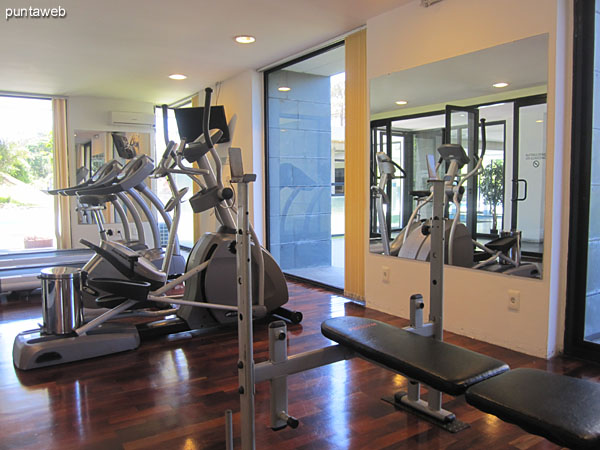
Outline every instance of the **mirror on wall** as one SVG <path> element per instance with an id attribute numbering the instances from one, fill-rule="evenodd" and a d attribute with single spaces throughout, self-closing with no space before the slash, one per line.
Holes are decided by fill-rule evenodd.
<path id="1" fill-rule="evenodd" d="M 75 169 L 75 180 L 76 184 L 84 183 L 105 164 L 110 161 L 115 160 L 123 166 L 136 155 L 141 154 L 151 155 L 151 138 L 150 133 L 131 132 L 76 130 L 74 134 L 76 171 Z M 108 204 L 102 212 L 105 223 L 114 223 L 119 221 L 118 215 L 116 216 L 112 205 Z M 94 223 L 93 216 L 78 207 L 78 224 L 89 224 Z M 130 217 L 131 211 L 126 211 Z"/>
<path id="2" fill-rule="evenodd" d="M 430 258 L 428 226 L 432 208 L 428 179 L 433 175 L 441 177 L 452 173 L 452 186 L 449 191 L 446 215 L 446 264 L 534 278 L 541 278 L 543 261 L 547 100 L 548 35 L 539 35 L 372 79 L 370 84 L 371 138 L 370 183 L 370 252 L 391 256 L 426 261 Z M 441 144 L 454 144 L 451 150 L 440 149 Z"/>

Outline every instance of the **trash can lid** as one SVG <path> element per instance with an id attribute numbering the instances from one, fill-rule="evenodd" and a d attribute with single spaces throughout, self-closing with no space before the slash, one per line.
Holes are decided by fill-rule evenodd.
<path id="1" fill-rule="evenodd" d="M 56 266 L 42 269 L 41 272 L 40 277 L 46 279 L 68 279 L 80 277 L 82 271 L 80 268 L 64 266 Z"/>

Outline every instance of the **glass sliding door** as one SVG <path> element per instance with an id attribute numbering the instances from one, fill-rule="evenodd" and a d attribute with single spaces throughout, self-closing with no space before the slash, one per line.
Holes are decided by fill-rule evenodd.
<path id="1" fill-rule="evenodd" d="M 460 171 L 460 175 L 465 175 L 475 168 L 474 155 L 475 151 L 478 147 L 479 137 L 478 132 L 479 112 L 477 108 L 469 108 L 447 105 L 446 110 L 445 143 L 450 144 L 458 144 L 462 146 L 470 159 L 469 164 L 465 165 Z M 476 175 L 467 180 L 466 185 L 466 191 L 460 203 L 461 222 L 465 223 L 472 235 L 477 230 L 476 221 L 477 177 Z M 451 206 L 450 213 L 450 218 L 453 218 L 455 213 Z"/>
<path id="2" fill-rule="evenodd" d="M 343 41 L 316 53 L 265 72 L 267 157 L 267 243 L 269 249 L 285 273 L 301 278 L 340 289 L 344 289 L 344 116 L 345 66 Z"/>
<path id="3" fill-rule="evenodd" d="M 600 208 L 600 112 L 598 104 L 600 97 L 600 60 L 594 58 L 597 54 L 595 49 L 600 47 L 600 36 L 595 33 L 600 23 L 600 1 L 575 0 L 575 23 L 573 93 L 573 115 L 570 206 L 569 245 L 567 276 L 567 304 L 565 334 L 565 352 L 596 361 L 600 358 L 600 273 L 597 268 L 600 263 L 600 231 L 597 212 Z"/>
<path id="4" fill-rule="evenodd" d="M 539 99 L 533 98 L 526 101 L 515 101 L 515 132 L 514 155 L 512 189 L 512 211 L 511 229 L 522 231 L 522 251 L 527 254 L 541 255 L 543 251 L 544 233 L 544 204 L 546 156 L 546 135 L 547 107 L 545 99 Z M 530 185 L 534 189 L 529 189 Z"/>

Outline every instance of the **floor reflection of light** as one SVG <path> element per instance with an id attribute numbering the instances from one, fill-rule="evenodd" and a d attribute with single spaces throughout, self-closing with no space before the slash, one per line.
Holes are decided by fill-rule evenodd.
<path id="1" fill-rule="evenodd" d="M 160 367 L 160 373 L 161 383 L 175 379 L 178 381 L 184 381 L 190 378 L 188 363 L 187 359 L 183 350 L 179 348 L 170 352 L 166 352 L 163 357 L 163 361 Z"/>
<path id="2" fill-rule="evenodd" d="M 83 389 L 78 380 L 76 380 L 74 386 L 74 396 L 75 416 L 74 425 L 76 425 L 79 436 L 81 439 L 85 439 L 85 429 L 84 425 L 88 421 L 83 417 L 82 410 L 82 403 L 85 403 L 83 410 L 87 412 L 86 394 L 82 395 L 82 389 Z"/>
<path id="3" fill-rule="evenodd" d="M 177 377 L 179 381 L 188 380 L 190 377 L 188 363 L 186 356 L 182 349 L 176 349 L 173 353 L 174 362 L 175 364 L 175 369 L 177 373 Z"/>
<path id="4" fill-rule="evenodd" d="M 348 368 L 349 361 L 342 361 L 329 366 L 330 373 L 331 393 L 329 397 L 331 428 L 335 433 L 335 440 L 341 443 L 346 442 L 349 437 L 349 420 L 348 416 L 349 412 L 347 402 L 347 389 L 349 366 Z"/>
<path id="5" fill-rule="evenodd" d="M 330 315 L 333 319 L 333 317 L 342 317 L 346 315 L 344 304 L 348 302 L 348 299 L 334 295 L 330 299 Z"/>
<path id="6" fill-rule="evenodd" d="M 182 449 L 183 450 L 196 450 L 198 447 L 196 445 L 195 441 L 191 438 L 187 438 L 184 443 Z"/>
<path id="7" fill-rule="evenodd" d="M 404 377 L 398 374 L 397 374 L 393 376 L 392 382 L 394 389 L 398 389 L 402 387 L 406 387 L 407 379 Z"/>

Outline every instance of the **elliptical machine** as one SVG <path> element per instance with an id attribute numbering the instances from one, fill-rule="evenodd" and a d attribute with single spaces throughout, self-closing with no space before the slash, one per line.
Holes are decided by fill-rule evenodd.
<path id="1" fill-rule="evenodd" d="M 213 147 L 206 118 L 204 125 L 206 139 L 199 139 L 187 147 L 183 140 L 176 152 L 173 145 L 168 145 L 156 171 L 156 176 L 166 176 L 174 197 L 174 221 L 170 231 L 169 242 L 173 241 L 179 215 L 181 197 L 173 178 L 172 173 L 184 173 L 196 179 L 201 174 L 208 185 L 196 195 L 193 203 L 198 212 L 210 204 L 224 223 L 216 233 L 208 233 L 197 243 L 188 261 L 186 273 L 169 282 L 166 273 L 156 268 L 149 260 L 119 242 L 103 241 L 101 246 L 86 243 L 114 268 L 119 276 L 114 278 L 83 276 L 82 282 L 86 288 L 108 293 L 96 299 L 96 305 L 110 309 L 94 319 L 60 335 L 49 334 L 42 328 L 21 333 L 16 337 L 13 349 L 14 366 L 24 370 L 75 361 L 137 348 L 142 337 L 161 335 L 193 329 L 207 328 L 237 321 L 238 316 L 236 287 L 238 270 L 236 263 L 236 227 L 231 214 L 236 209 L 226 201 L 233 198 L 233 189 L 224 187 L 220 177 L 215 177 L 206 155 L 219 159 Z M 252 318 L 262 318 L 270 314 L 284 318 L 293 323 L 300 323 L 303 314 L 282 307 L 288 301 L 288 291 L 283 274 L 269 253 L 261 247 L 255 233 L 251 232 L 253 244 L 246 264 L 259 276 L 254 276 Z M 177 313 L 177 317 L 135 326 L 131 324 L 110 322 L 124 312 L 166 304 L 179 306 L 179 310 L 156 311 L 156 316 Z M 231 179 L 251 181 L 252 174 L 243 174 L 240 149 L 230 148 L 231 169 L 237 168 Z M 166 294 L 185 281 L 186 287 L 183 298 Z M 199 169 L 183 166 L 184 150 L 187 155 L 199 163 Z M 207 89 L 205 115 L 209 116 L 211 91 Z M 220 289 L 230 292 L 235 291 L 231 300 L 214 291 Z M 270 289 L 265 296 L 264 289 Z"/>
<path id="2" fill-rule="evenodd" d="M 223 182 L 221 160 L 212 142 L 220 140 L 221 130 L 209 130 L 212 89 L 206 88 L 201 132 L 196 140 L 188 144 L 183 138 L 176 151 L 173 145 L 168 145 L 155 172 L 155 176 L 166 176 L 174 198 L 182 198 L 172 175 L 177 173 L 189 176 L 200 189 L 189 201 L 195 214 L 213 210 L 220 225 L 217 231 L 205 233 L 196 243 L 188 258 L 184 274 L 165 284 L 164 272 L 149 273 L 146 264 L 143 273 L 137 273 L 142 258 L 133 261 L 119 245 L 111 242 L 103 242 L 103 248 L 92 248 L 127 278 L 149 283 L 153 286 L 147 298 L 151 301 L 179 304 L 177 316 L 190 329 L 213 327 L 220 324 L 236 323 L 237 310 L 235 242 L 236 224 L 233 216 L 236 212 L 233 189 L 225 186 Z M 250 262 L 254 273 L 253 295 L 254 301 L 253 312 L 254 318 L 261 318 L 271 314 L 279 316 L 295 323 L 300 323 L 303 314 L 283 307 L 288 301 L 288 290 L 284 275 L 272 256 L 261 244 L 251 226 L 252 241 Z M 181 300 L 164 295 L 172 288 L 184 282 L 185 290 Z M 179 217 L 179 202 L 175 202 L 175 217 Z M 90 276 L 88 285 L 94 287 L 94 277 Z M 230 155 L 241 151 L 230 148 Z M 197 166 L 191 167 L 185 165 L 184 160 Z M 209 155 L 214 165 L 210 164 Z"/>

